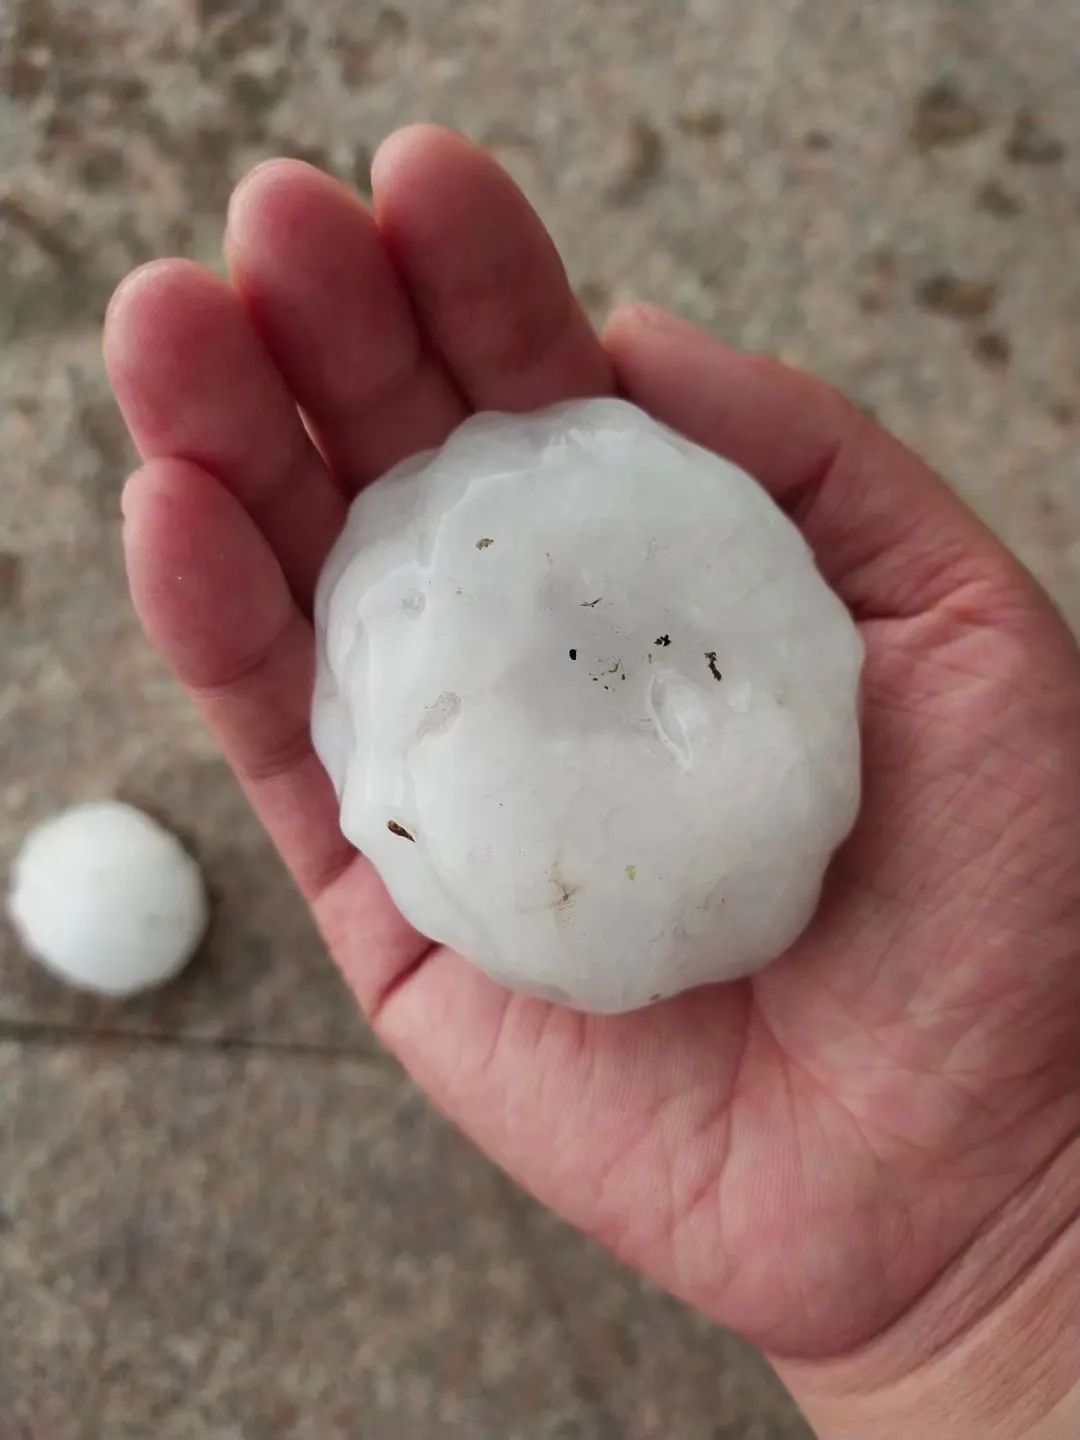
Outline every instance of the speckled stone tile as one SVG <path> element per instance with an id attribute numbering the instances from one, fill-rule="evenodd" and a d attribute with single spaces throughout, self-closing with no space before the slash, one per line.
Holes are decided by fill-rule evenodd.
<path id="1" fill-rule="evenodd" d="M 438 118 L 487 142 L 525 186 L 562 243 L 573 280 L 594 315 L 635 294 L 670 304 L 746 346 L 768 349 L 827 374 L 932 459 L 1045 580 L 1074 624 L 1080 624 L 1080 271 L 1074 262 L 1080 237 L 1080 11 L 1072 1 L 909 0 L 902 6 L 867 6 L 858 1 L 624 0 L 618 7 L 502 0 L 387 5 L 240 0 L 12 2 L 0 11 L 0 142 L 6 223 L 0 229 L 0 443 L 6 475 L 0 498 L 0 702 L 3 708 L 0 861 L 7 861 L 28 824 L 69 801 L 111 792 L 139 795 L 192 838 L 219 899 L 219 923 L 204 960 L 178 990 L 133 1008 L 87 1006 L 31 972 L 6 931 L 0 939 L 0 1014 L 10 1019 L 262 1034 L 340 1046 L 366 1043 L 300 907 L 188 708 L 138 636 L 124 597 L 116 527 L 116 499 L 130 456 L 100 371 L 97 332 L 110 289 L 133 263 L 177 251 L 217 264 L 222 212 L 231 185 L 253 161 L 278 152 L 306 156 L 364 189 L 371 152 L 383 133 L 413 118 Z"/>
<path id="2" fill-rule="evenodd" d="M 380 136 L 410 119 L 439 119 L 491 145 L 552 225 L 578 292 L 598 320 L 619 299 L 643 296 L 828 376 L 935 462 L 1044 581 L 1080 628 L 1080 10 L 1074 0 L 915 0 L 870 6 L 861 0 L 621 0 L 617 6 L 571 0 L 319 0 L 7 0 L 0 12 L 0 868 L 32 822 L 75 800 L 115 793 L 144 804 L 181 832 L 201 857 L 216 899 L 215 930 L 189 975 L 161 996 L 120 1008 L 73 997 L 33 969 L 0 928 L 0 1031 L 39 1027 L 33 1046 L 5 1048 L 0 1187 L 0 1440 L 262 1440 L 262 1436 L 643 1437 L 738 1440 L 786 1434 L 781 1402 L 746 1354 L 630 1280 L 508 1191 L 382 1069 L 298 902 L 190 709 L 139 637 L 124 595 L 116 524 L 120 483 L 132 460 L 101 374 L 97 334 L 111 288 L 134 263 L 174 252 L 215 264 L 228 189 L 255 160 L 286 152 L 320 163 L 362 189 Z M 174 1032 L 182 1048 L 56 1048 L 64 1030 Z M 241 1037 L 276 1053 L 206 1050 L 214 1037 Z M 345 1054 L 301 1061 L 297 1045 Z"/>
<path id="3" fill-rule="evenodd" d="M 391 1066 L 360 1059 L 322 1060 L 91 1046 L 25 1047 L 0 1045 L 0 1436 L 13 1440 L 379 1440 L 803 1440 L 807 1433 L 770 1371 L 744 1347 L 634 1279 L 522 1197 L 445 1125 Z"/>

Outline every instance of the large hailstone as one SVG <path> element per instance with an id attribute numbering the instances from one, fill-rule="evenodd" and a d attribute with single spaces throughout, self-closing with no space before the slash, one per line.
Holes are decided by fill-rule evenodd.
<path id="1" fill-rule="evenodd" d="M 314 744 L 339 794 L 342 831 L 375 864 L 399 909 L 420 932 L 454 947 L 506 985 L 599 1013 L 627 1010 L 701 984 L 746 975 L 784 952 L 813 915 L 828 858 L 855 821 L 860 785 L 857 691 L 862 649 L 851 617 L 820 576 L 798 531 L 752 478 L 619 400 L 566 403 L 529 416 L 482 414 L 467 420 L 438 451 L 415 456 L 360 493 L 321 577 L 317 597 L 318 667 L 313 714 Z"/>
<path id="2" fill-rule="evenodd" d="M 76 805 L 31 831 L 14 862 L 8 912 L 27 949 L 51 971 L 74 986 L 112 997 L 126 997 L 165 983 L 183 967 L 196 948 L 208 922 L 207 900 L 198 866 L 177 839 L 151 818 L 124 803 L 108 801 Z"/>

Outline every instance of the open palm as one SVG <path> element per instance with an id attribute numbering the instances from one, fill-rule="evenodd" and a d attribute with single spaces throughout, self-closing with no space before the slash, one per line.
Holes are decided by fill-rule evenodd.
<path id="1" fill-rule="evenodd" d="M 518 191 L 489 158 L 456 136 L 422 126 L 395 135 L 376 159 L 374 217 L 336 182 L 295 161 L 260 166 L 236 191 L 226 236 L 231 285 L 183 261 L 155 262 L 123 284 L 109 313 L 105 351 L 116 392 L 146 463 L 125 492 L 125 535 L 133 597 L 148 633 L 198 700 L 372 1024 L 442 1109 L 538 1197 L 656 1279 L 782 1357 L 838 1355 L 884 1330 L 929 1290 L 943 1293 L 993 1217 L 1043 1183 L 1080 1133 L 1080 885 L 1080 666 L 1070 637 L 1029 577 L 923 465 L 828 387 L 764 358 L 736 354 L 684 323 L 642 306 L 618 313 L 600 341 L 574 302 L 552 243 Z M 423 940 L 397 915 L 371 866 L 341 838 L 332 791 L 310 748 L 311 595 L 351 493 L 412 451 L 437 443 L 472 409 L 521 409 L 616 390 L 751 471 L 795 517 L 865 635 L 865 805 L 856 833 L 835 861 L 816 922 L 788 956 L 752 980 L 698 991 L 633 1015 L 596 1018 L 509 994 L 458 957 Z"/>

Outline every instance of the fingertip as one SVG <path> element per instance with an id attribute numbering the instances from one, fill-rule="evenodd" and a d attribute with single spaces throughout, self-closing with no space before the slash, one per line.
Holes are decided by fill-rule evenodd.
<path id="1" fill-rule="evenodd" d="M 261 161 L 246 172 L 231 190 L 227 206 L 224 234 L 226 252 L 243 239 L 265 205 L 267 196 L 273 194 L 279 181 L 287 182 L 296 167 L 304 168 L 305 162 L 276 157 Z"/>
<path id="2" fill-rule="evenodd" d="M 257 321 L 263 320 L 262 305 L 267 289 L 279 298 L 284 291 L 292 293 L 300 316 L 313 299 L 308 283 L 313 274 L 343 287 L 379 241 L 375 223 L 360 197 L 341 181 L 303 161 L 286 158 L 263 162 L 241 180 L 230 198 L 225 231 L 225 253 L 233 285 Z"/>
<path id="3" fill-rule="evenodd" d="M 231 262 L 244 252 L 254 249 L 265 250 L 281 240 L 289 240 L 304 223 L 299 207 L 309 204 L 311 197 L 328 196 L 340 203 L 365 209 L 359 196 L 337 178 L 305 161 L 289 157 L 276 157 L 259 163 L 248 172 L 233 189 L 228 205 L 225 229 L 226 258 Z"/>
<path id="4" fill-rule="evenodd" d="M 313 174 L 322 175 L 326 173 L 310 163 L 296 157 L 282 156 L 273 156 L 261 160 L 249 168 L 232 189 L 229 204 L 230 210 L 251 194 L 256 193 L 267 184 L 292 174 Z"/>
<path id="5" fill-rule="evenodd" d="M 384 139 L 378 147 L 371 163 L 371 183 L 377 213 L 381 197 L 406 172 L 420 166 L 441 165 L 450 153 L 486 155 L 484 151 L 461 133 L 430 122 L 417 122 L 399 128 Z"/>
<path id="6" fill-rule="evenodd" d="M 121 280 L 113 293 L 106 310 L 106 323 L 115 326 L 135 311 L 158 303 L 165 297 L 171 300 L 177 292 L 206 287 L 221 288 L 225 283 L 204 266 L 194 261 L 180 257 L 165 257 L 148 261 L 137 267 Z"/>
<path id="7" fill-rule="evenodd" d="M 226 282 L 198 263 L 180 257 L 148 261 L 122 280 L 110 299 L 104 323 L 102 345 L 104 362 L 122 407 L 126 410 L 131 399 L 131 386 L 126 383 L 130 373 L 141 367 L 150 354 L 163 361 L 179 334 L 196 342 L 202 335 L 206 323 L 215 324 L 231 300 L 231 289 Z M 168 338 L 167 350 L 161 350 L 162 336 Z"/>

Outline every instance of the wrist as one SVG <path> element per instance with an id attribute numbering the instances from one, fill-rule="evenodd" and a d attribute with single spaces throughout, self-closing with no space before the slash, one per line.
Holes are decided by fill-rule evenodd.
<path id="1" fill-rule="evenodd" d="M 809 1361 L 770 1357 L 822 1440 L 1076 1440 L 1080 1435 L 1080 1142 L 1066 1149 L 989 1224 L 902 1318 L 854 1353 L 840 1358 Z"/>

